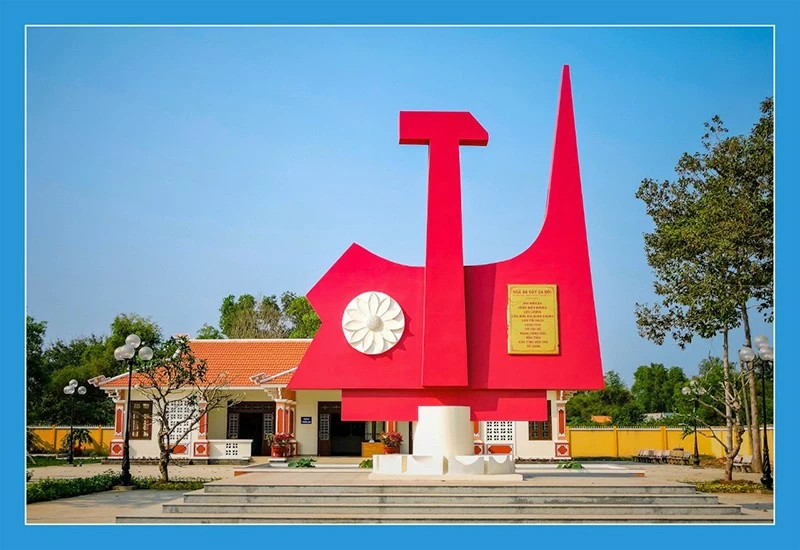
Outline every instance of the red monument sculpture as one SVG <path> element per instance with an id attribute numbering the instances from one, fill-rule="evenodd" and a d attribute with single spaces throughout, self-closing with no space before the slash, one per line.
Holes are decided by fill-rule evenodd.
<path id="1" fill-rule="evenodd" d="M 342 389 L 342 419 L 349 420 L 393 419 L 416 420 L 419 406 L 469 406 L 471 420 L 546 420 L 546 390 L 601 390 L 603 380 L 579 169 L 569 70 L 566 65 L 563 70 L 545 222 L 537 239 L 519 256 L 492 264 L 464 266 L 463 257 L 459 147 L 488 145 L 488 133 L 469 112 L 400 112 L 400 144 L 429 146 L 426 258 L 423 268 L 394 263 L 353 244 L 307 294 L 322 321 L 321 328 L 292 378 L 289 389 Z"/>

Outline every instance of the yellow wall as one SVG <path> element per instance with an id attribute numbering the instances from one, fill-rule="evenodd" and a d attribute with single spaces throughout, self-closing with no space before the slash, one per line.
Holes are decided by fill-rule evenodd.
<path id="1" fill-rule="evenodd" d="M 668 450 L 680 448 L 693 453 L 694 441 L 693 434 L 681 439 L 682 430 L 677 428 L 656 427 L 652 428 L 610 428 L 568 428 L 568 438 L 571 444 L 571 455 L 577 457 L 629 457 L 637 454 L 641 449 Z M 698 454 L 713 456 L 720 458 L 724 456 L 724 450 L 721 444 L 712 437 L 709 430 L 698 429 Z M 743 456 L 752 454 L 749 433 L 745 433 L 743 443 L 738 454 Z M 770 457 L 774 462 L 774 429 L 768 428 L 768 439 L 770 450 Z M 726 440 L 725 428 L 714 428 L 714 432 L 724 441 Z"/>
<path id="2" fill-rule="evenodd" d="M 40 440 L 38 444 L 42 452 L 51 453 L 61 449 L 62 440 L 69 434 L 69 427 L 59 426 L 50 426 L 48 427 L 38 426 L 29 427 Z M 99 427 L 79 426 L 78 428 L 83 428 L 88 429 L 92 438 L 93 442 L 83 447 L 84 455 L 93 451 L 107 454 L 109 451 L 109 444 L 113 437 L 114 431 L 113 427 Z"/>

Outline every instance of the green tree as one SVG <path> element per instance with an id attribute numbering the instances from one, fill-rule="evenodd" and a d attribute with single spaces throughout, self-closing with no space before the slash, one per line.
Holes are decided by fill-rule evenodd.
<path id="1" fill-rule="evenodd" d="M 49 374 L 47 383 L 38 388 L 39 401 L 38 406 L 29 407 L 29 414 L 32 421 L 50 423 L 67 424 L 71 418 L 70 409 L 74 401 L 75 424 L 89 424 L 94 425 L 107 424 L 113 420 L 113 404 L 104 392 L 86 383 L 89 379 L 102 374 L 111 375 L 105 355 L 105 341 L 95 336 L 74 339 L 69 342 L 58 340 L 50 345 L 44 352 L 44 358 Z M 65 396 L 62 389 L 74 378 L 87 388 L 87 393 L 82 396 Z"/>
<path id="2" fill-rule="evenodd" d="M 169 482 L 169 474 L 168 470 L 171 454 L 179 444 L 182 444 L 204 416 L 239 400 L 236 396 L 229 394 L 224 388 L 229 385 L 225 373 L 210 379 L 205 360 L 197 358 L 192 351 L 187 337 L 172 337 L 155 352 L 154 358 L 150 361 L 142 361 L 138 356 L 136 370 L 142 378 L 138 388 L 153 404 L 154 425 L 158 426 L 157 436 L 160 454 L 159 461 L 159 469 L 162 481 Z M 174 406 L 175 401 L 185 401 L 188 406 L 179 409 Z M 204 403 L 202 412 L 199 407 L 201 402 Z"/>
<path id="3" fill-rule="evenodd" d="M 139 336 L 143 344 L 155 349 L 163 342 L 163 336 L 160 326 L 150 318 L 134 313 L 124 313 L 116 316 L 111 324 L 111 333 L 105 343 L 106 348 L 105 359 L 112 373 L 119 374 L 125 370 L 124 365 L 115 361 L 113 355 L 116 348 L 125 344 L 125 340 L 129 334 L 135 334 Z"/>
<path id="4" fill-rule="evenodd" d="M 662 363 L 652 363 L 648 365 L 641 365 L 634 373 L 634 383 L 631 388 L 632 395 L 646 413 L 669 412 L 675 412 L 675 394 L 680 395 L 680 390 L 686 383 L 687 379 L 681 368 L 676 366 L 666 369 Z"/>
<path id="5" fill-rule="evenodd" d="M 578 392 L 567 402 L 566 410 L 568 423 L 576 425 L 592 423 L 591 416 L 611 416 L 613 420 L 618 416 L 624 407 L 633 401 L 632 395 L 622 379 L 617 372 L 610 370 L 604 374 L 605 388 L 601 390 Z M 625 420 L 635 419 L 634 423 L 639 423 L 642 419 L 637 415 L 635 407 L 627 407 L 623 413 Z"/>
<path id="6" fill-rule="evenodd" d="M 279 297 L 275 295 L 256 297 L 247 293 L 238 297 L 231 295 L 224 298 L 221 305 L 219 326 L 222 333 L 229 338 L 310 338 L 315 335 L 320 325 L 319 318 L 306 298 L 287 291 Z"/>
<path id="7" fill-rule="evenodd" d="M 773 224 L 773 175 L 772 171 L 773 131 L 773 111 L 771 98 L 761 104 L 762 116 L 747 136 L 726 136 L 727 130 L 719 116 L 706 123 L 706 132 L 701 139 L 703 150 L 694 154 L 684 153 L 676 167 L 677 178 L 671 181 L 643 180 L 636 196 L 645 203 L 647 212 L 654 222 L 654 231 L 645 235 L 645 250 L 648 262 L 655 274 L 654 289 L 660 301 L 652 305 L 635 304 L 639 334 L 661 345 L 669 332 L 682 348 L 696 337 L 709 338 L 717 334 L 727 335 L 730 329 L 744 325 L 745 345 L 750 343 L 748 304 L 755 303 L 768 320 L 772 318 Z M 757 429 L 758 413 L 754 370 L 751 364 L 748 369 L 751 435 Z M 760 446 L 756 441 L 753 447 L 755 468 L 760 470 Z M 722 361 L 727 365 L 727 345 Z"/>
<path id="8" fill-rule="evenodd" d="M 28 422 L 38 421 L 36 412 L 41 409 L 41 396 L 44 388 L 48 383 L 50 375 L 46 367 L 46 363 L 44 359 L 44 340 L 47 322 L 43 321 L 36 321 L 32 316 L 26 316 L 26 362 Z"/>
<path id="9" fill-rule="evenodd" d="M 221 331 L 215 327 L 208 324 L 204 324 L 199 330 L 196 337 L 198 339 L 224 339 L 225 335 Z"/>
<path id="10" fill-rule="evenodd" d="M 289 334 L 289 338 L 313 338 L 319 329 L 321 321 L 308 300 L 305 296 L 297 296 L 289 292 L 285 292 L 281 297 L 284 312 L 288 318 L 291 326 Z"/>

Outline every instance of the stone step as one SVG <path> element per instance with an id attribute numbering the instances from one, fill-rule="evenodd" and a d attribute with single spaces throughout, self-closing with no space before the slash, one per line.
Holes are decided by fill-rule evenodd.
<path id="1" fill-rule="evenodd" d="M 354 518 L 335 513 L 323 514 L 318 513 L 286 514 L 280 509 L 269 514 L 224 515 L 190 514 L 159 514 L 123 515 L 117 517 L 117 523 L 124 524 L 318 524 L 437 524 L 450 523 L 454 524 L 471 523 L 481 524 L 538 523 L 581 523 L 585 524 L 612 523 L 644 524 L 671 523 L 683 524 L 692 523 L 706 524 L 711 523 L 774 523 L 771 517 L 765 518 L 756 516 L 727 514 L 719 515 L 645 515 L 641 514 L 619 515 L 605 515 L 593 517 L 570 515 L 496 514 L 487 517 L 483 516 L 460 514 L 443 514 L 432 517 L 423 517 L 392 514 L 365 514 Z"/>
<path id="2" fill-rule="evenodd" d="M 193 503 L 166 503 L 162 509 L 165 514 L 232 515 L 267 515 L 271 513 L 288 516 L 313 512 L 319 514 L 337 514 L 350 517 L 369 515 L 397 515 L 418 518 L 439 515 L 473 515 L 484 518 L 496 515 L 528 515 L 545 516 L 549 515 L 568 516 L 572 515 L 589 516 L 660 515 L 687 515 L 708 516 L 741 514 L 741 506 L 715 504 L 717 505 L 657 504 L 652 505 L 598 504 L 477 504 L 468 503 L 446 504 L 371 504 L 341 503 L 319 504 L 314 503 L 294 504 L 282 504 L 279 508 L 273 504 L 215 504 Z"/>
<path id="3" fill-rule="evenodd" d="M 435 484 L 395 485 L 388 483 L 379 485 L 373 484 L 354 484 L 338 485 L 314 484 L 292 485 L 268 484 L 250 484 L 238 477 L 235 481 L 213 482 L 205 485 L 206 493 L 264 494 L 273 495 L 308 494 L 331 494 L 335 495 L 400 493 L 407 494 L 463 494 L 482 495 L 493 494 L 499 491 L 512 494 L 605 494 L 696 494 L 695 487 L 686 484 L 664 485 L 611 485 L 605 484 L 561 485 L 511 484 L 484 484 L 480 485 L 450 484 Z"/>
<path id="4" fill-rule="evenodd" d="M 389 504 L 525 504 L 617 504 L 643 505 L 666 504 L 719 504 L 716 496 L 699 493 L 695 494 L 569 494 L 519 494 L 503 492 L 481 495 L 469 493 L 430 494 L 418 493 L 383 493 L 377 494 L 365 493 L 347 494 L 308 493 L 278 494 L 207 493 L 202 490 L 188 493 L 183 497 L 186 504 L 270 504 L 277 505 L 313 503 L 318 504 L 328 503 Z"/>

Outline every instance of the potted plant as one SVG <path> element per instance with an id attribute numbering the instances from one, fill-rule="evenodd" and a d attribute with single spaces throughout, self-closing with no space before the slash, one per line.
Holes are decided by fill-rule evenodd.
<path id="1" fill-rule="evenodd" d="M 401 433 L 396 431 L 390 431 L 380 433 L 380 439 L 384 446 L 384 450 L 385 454 L 394 454 L 399 453 L 399 449 L 403 441 L 403 437 Z"/>
<path id="2" fill-rule="evenodd" d="M 272 457 L 284 457 L 289 446 L 292 436 L 288 433 L 277 433 L 272 436 L 271 447 L 271 453 Z"/>

